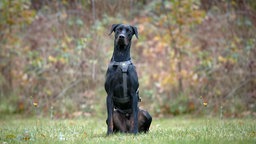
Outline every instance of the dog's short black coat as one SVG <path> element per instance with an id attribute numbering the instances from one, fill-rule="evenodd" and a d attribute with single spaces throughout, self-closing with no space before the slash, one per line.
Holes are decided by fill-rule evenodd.
<path id="1" fill-rule="evenodd" d="M 127 132 L 135 134 L 139 132 L 148 132 L 152 119 L 150 115 L 147 111 L 139 109 L 138 106 L 139 97 L 138 92 L 139 85 L 138 78 L 135 66 L 132 64 L 130 54 L 131 41 L 134 34 L 138 39 L 138 32 L 136 27 L 128 25 L 120 24 L 113 24 L 110 33 L 115 32 L 114 49 L 112 57 L 106 74 L 105 89 L 107 93 L 107 97 L 106 101 L 107 107 L 107 126 L 108 124 L 107 134 L 110 134 L 114 132 Z"/>

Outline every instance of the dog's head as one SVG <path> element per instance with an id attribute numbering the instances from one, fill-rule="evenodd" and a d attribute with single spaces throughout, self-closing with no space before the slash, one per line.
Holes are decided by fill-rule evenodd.
<path id="1" fill-rule="evenodd" d="M 135 35 L 137 39 L 138 37 L 138 32 L 136 27 L 134 26 L 127 25 L 121 24 L 113 24 L 109 35 L 113 32 L 115 32 L 115 40 L 118 45 L 128 45 L 130 42 L 133 36 L 134 35 Z"/>

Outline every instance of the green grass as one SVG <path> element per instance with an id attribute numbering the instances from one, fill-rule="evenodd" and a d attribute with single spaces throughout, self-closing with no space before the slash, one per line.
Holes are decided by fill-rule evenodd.
<path id="1" fill-rule="evenodd" d="M 202 143 L 211 144 L 226 144 L 231 143 L 233 144 L 238 143 L 245 144 L 247 143 L 252 144 L 256 144 L 256 124 L 254 119 L 229 119 L 221 120 L 213 118 L 197 118 L 180 117 L 174 118 L 154 119 L 149 133 L 145 134 L 131 135 L 133 134 L 115 134 L 110 136 L 106 136 L 106 125 L 104 119 L 90 118 L 71 120 L 65 120 L 35 119 L 31 118 L 25 119 L 21 119 L 7 118 L 0 120 L 0 144 L 21 143 L 64 143 L 100 143 L 105 144 L 109 143 L 113 144 L 116 143 L 129 144 L 133 143 L 140 144 L 138 143 L 146 144 L 150 143 L 155 144 L 175 143 L 188 144 L 198 144 Z"/>

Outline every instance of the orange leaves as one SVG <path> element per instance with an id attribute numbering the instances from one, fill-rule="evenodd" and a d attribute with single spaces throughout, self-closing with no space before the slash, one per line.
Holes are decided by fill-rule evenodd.
<path id="1" fill-rule="evenodd" d="M 57 62 L 57 59 L 56 58 L 52 56 L 48 56 L 48 60 L 49 62 L 53 62 L 53 63 Z"/>
<path id="2" fill-rule="evenodd" d="M 236 64 L 237 62 L 237 60 L 231 57 L 226 57 L 218 56 L 218 60 L 220 63 L 227 64 Z"/>
<path id="3" fill-rule="evenodd" d="M 56 63 L 62 64 L 66 64 L 67 63 L 67 59 L 66 59 L 62 57 L 54 57 L 50 55 L 49 57 L 48 55 L 48 61 L 51 63 L 57 64 Z"/>
<path id="4" fill-rule="evenodd" d="M 206 107 L 208 106 L 208 101 L 207 103 L 206 97 L 205 99 L 202 95 L 200 98 L 203 106 Z"/>
<path id="5" fill-rule="evenodd" d="M 29 3 L 20 1 L 9 1 L 11 2 L 4 1 L 3 3 L 2 1 L 1 10 L 2 8 L 3 17 L 2 22 L 4 22 L 0 24 L 0 28 L 1 26 L 1 24 L 14 25 L 22 25 L 25 23 L 31 23 L 33 20 L 36 13 L 35 11 L 30 9 Z"/>
<path id="6" fill-rule="evenodd" d="M 38 102 L 33 102 L 34 107 L 38 107 Z"/>
<path id="7" fill-rule="evenodd" d="M 193 21 L 198 24 L 202 23 L 202 22 L 204 19 L 206 15 L 204 11 L 198 10 L 193 11 L 191 13 L 191 17 L 193 17 Z"/>
<path id="8" fill-rule="evenodd" d="M 174 20 L 176 24 L 180 26 L 190 26 L 196 24 L 198 24 L 202 22 L 205 16 L 205 12 L 199 9 L 199 4 L 195 1 L 180 1 L 176 0 L 178 1 L 172 1 L 172 7 L 171 9 L 173 10 L 170 16 L 172 19 L 173 22 Z"/>
<path id="9" fill-rule="evenodd" d="M 29 23 L 31 23 L 33 21 L 34 17 L 36 14 L 36 12 L 32 10 L 25 10 L 20 13 L 20 14 L 24 21 L 24 22 Z"/>
<path id="10" fill-rule="evenodd" d="M 23 140 L 26 141 L 30 140 L 31 137 L 28 135 L 24 135 Z"/>
<path id="11" fill-rule="evenodd" d="M 165 53 L 168 47 L 168 43 L 167 43 L 163 41 L 163 37 L 158 36 L 160 35 L 155 35 L 152 39 L 151 41 L 144 42 L 141 46 L 139 42 L 138 45 L 137 43 L 138 47 L 143 46 L 145 46 L 145 42 L 147 46 L 147 48 L 143 48 L 142 51 L 142 55 L 147 57 L 149 61 L 151 58 L 152 60 L 155 59 L 160 56 L 160 57 L 165 55 L 167 53 Z"/>
<path id="12" fill-rule="evenodd" d="M 165 78 L 163 80 L 161 84 L 163 85 L 161 86 L 168 86 L 166 85 L 170 86 L 176 84 L 177 81 L 176 80 L 175 73 L 171 73 L 167 74 Z"/>
<path id="13" fill-rule="evenodd" d="M 193 63 L 188 56 L 194 52 L 191 48 L 192 39 L 190 35 L 191 27 L 203 21 L 204 17 L 205 17 L 205 13 L 199 9 L 199 4 L 195 1 L 178 1 L 177 0 L 166 2 L 165 10 L 166 8 L 166 14 L 160 15 L 158 19 L 158 23 L 156 23 L 162 27 L 160 28 L 165 28 L 165 30 L 159 30 L 160 37 L 154 37 L 152 42 L 156 42 L 154 46 L 152 51 L 154 56 L 159 60 L 163 62 L 164 67 L 162 67 L 164 72 L 159 73 L 159 80 L 161 84 L 165 89 L 166 91 L 170 91 L 174 87 L 180 86 L 182 82 L 186 83 L 191 84 L 198 81 L 198 75 L 195 75 L 192 68 Z M 173 12 L 168 12 L 170 8 Z M 158 53 L 158 55 L 155 54 Z"/>

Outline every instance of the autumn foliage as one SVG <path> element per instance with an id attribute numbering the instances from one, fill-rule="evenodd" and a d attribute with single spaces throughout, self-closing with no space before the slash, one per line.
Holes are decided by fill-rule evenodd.
<path id="1" fill-rule="evenodd" d="M 255 43 L 256 21 L 256 3 L 252 0 L 245 1 L 241 0 L 224 1 L 220 0 L 213 1 L 209 0 L 165 0 L 161 1 L 145 0 L 141 1 L 137 0 L 100 1 L 70 0 L 53 1 L 45 0 L 1 0 L 0 5 L 0 95 L 0 112 L 8 114 L 18 113 L 33 114 L 44 115 L 55 117 L 72 117 L 98 115 L 105 115 L 105 100 L 106 96 L 103 85 L 105 78 L 105 72 L 113 50 L 113 36 L 108 36 L 111 25 L 115 23 L 127 23 L 138 27 L 139 39 L 133 39 L 132 50 L 132 56 L 139 75 L 140 86 L 141 106 L 148 110 L 156 116 L 187 114 L 193 114 L 198 115 L 206 113 L 210 115 L 223 117 L 252 116 L 256 116 L 256 79 L 255 75 L 256 67 L 256 47 Z"/>

